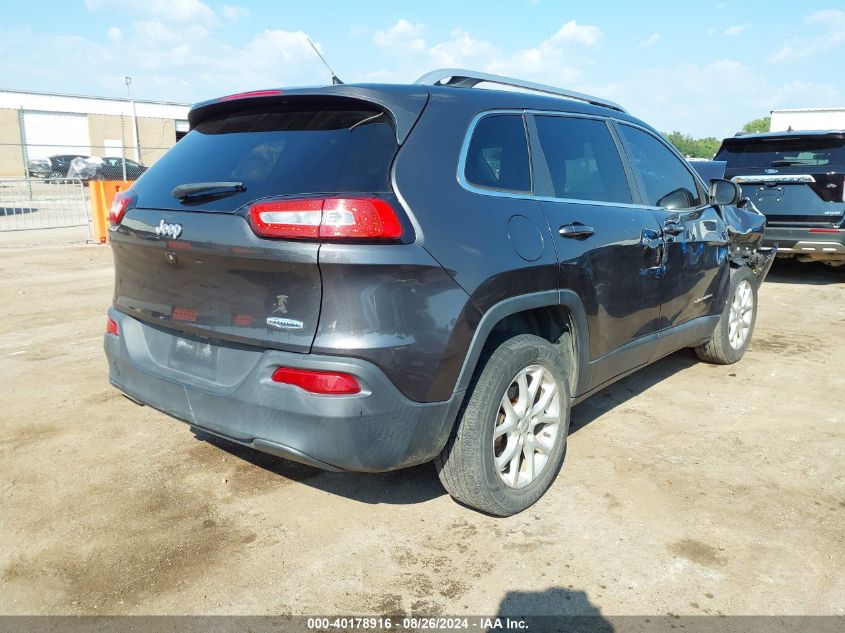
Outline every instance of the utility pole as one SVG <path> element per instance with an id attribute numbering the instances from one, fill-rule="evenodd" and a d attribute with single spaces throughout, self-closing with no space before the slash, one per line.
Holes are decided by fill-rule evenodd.
<path id="1" fill-rule="evenodd" d="M 131 103 L 132 117 L 133 140 L 135 148 L 135 156 L 136 162 L 141 163 L 139 140 L 139 135 L 135 102 L 133 98 L 132 99 L 131 88 L 132 78 L 128 76 L 125 77 L 125 82 L 127 89 L 127 95 Z M 125 168 L 125 160 L 124 162 L 124 170 Z"/>
<path id="2" fill-rule="evenodd" d="M 120 119 L 121 123 L 121 156 L 122 172 L 123 180 L 126 181 L 126 153 L 125 130 L 125 116 L 122 112 Z"/>

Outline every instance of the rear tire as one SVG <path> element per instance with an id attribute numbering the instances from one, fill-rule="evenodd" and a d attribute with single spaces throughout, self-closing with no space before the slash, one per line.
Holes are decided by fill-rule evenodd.
<path id="1" fill-rule="evenodd" d="M 729 297 L 712 337 L 708 342 L 695 348 L 698 357 L 705 361 L 717 364 L 733 364 L 740 360 L 749 346 L 756 321 L 757 307 L 757 278 L 748 267 L 732 268 Z"/>
<path id="2" fill-rule="evenodd" d="M 564 461 L 569 423 L 570 401 L 569 384 L 566 367 L 558 349 L 546 340 L 532 335 L 518 335 L 489 350 L 479 363 L 450 438 L 435 463 L 441 482 L 452 497 L 463 504 L 496 516 L 510 516 L 528 508 L 544 494 L 556 477 Z"/>

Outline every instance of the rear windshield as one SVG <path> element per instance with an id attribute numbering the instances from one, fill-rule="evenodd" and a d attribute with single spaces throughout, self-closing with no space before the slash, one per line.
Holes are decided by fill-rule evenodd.
<path id="1" fill-rule="evenodd" d="M 800 138 L 796 139 L 779 139 L 767 140 L 759 139 L 744 141 L 732 140 L 724 144 L 715 159 L 727 161 L 729 169 L 746 168 L 775 168 L 789 171 L 800 170 L 815 167 L 826 167 L 830 166 L 845 167 L 845 140 L 833 138 Z"/>
<path id="2" fill-rule="evenodd" d="M 398 148 L 394 128 L 388 115 L 379 110 L 365 108 L 359 104 L 355 107 L 309 108 L 274 108 L 270 106 L 202 121 L 148 170 L 135 186 L 140 206 L 151 208 L 181 209 L 194 208 L 211 211 L 233 211 L 253 200 L 270 196 L 325 193 L 374 193 L 390 191 L 389 168 Z M 204 182 L 242 182 L 246 191 L 226 196 L 189 199 L 182 203 L 172 197 L 172 189 L 178 185 Z"/>

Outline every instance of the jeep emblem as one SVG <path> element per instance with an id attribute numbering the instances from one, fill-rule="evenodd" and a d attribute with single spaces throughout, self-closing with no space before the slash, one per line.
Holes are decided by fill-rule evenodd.
<path id="1" fill-rule="evenodd" d="M 155 229 L 155 234 L 160 237 L 168 237 L 176 240 L 182 233 L 182 225 L 177 223 L 166 223 L 162 218 L 159 225 Z"/>

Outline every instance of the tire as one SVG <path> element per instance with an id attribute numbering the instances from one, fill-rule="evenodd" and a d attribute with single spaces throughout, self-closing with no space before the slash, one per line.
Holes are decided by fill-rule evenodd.
<path id="1" fill-rule="evenodd" d="M 756 321 L 757 307 L 757 278 L 749 268 L 745 266 L 731 270 L 730 295 L 711 339 L 705 343 L 695 348 L 698 358 L 708 362 L 725 365 L 735 363 L 742 358 L 750 343 Z M 736 322 L 737 328 L 741 326 L 742 336 L 737 336 L 737 329 L 732 329 L 732 320 L 738 312 L 740 320 Z M 750 299 L 751 305 L 746 303 Z"/>
<path id="2" fill-rule="evenodd" d="M 460 503 L 496 516 L 509 516 L 527 509 L 544 494 L 556 477 L 564 461 L 570 416 L 569 382 L 565 363 L 556 347 L 544 339 L 531 335 L 519 335 L 490 348 L 479 363 L 450 438 L 435 463 L 440 480 L 451 496 Z M 505 394 L 512 407 L 505 413 Z M 534 415 L 524 415 L 533 408 Z"/>

